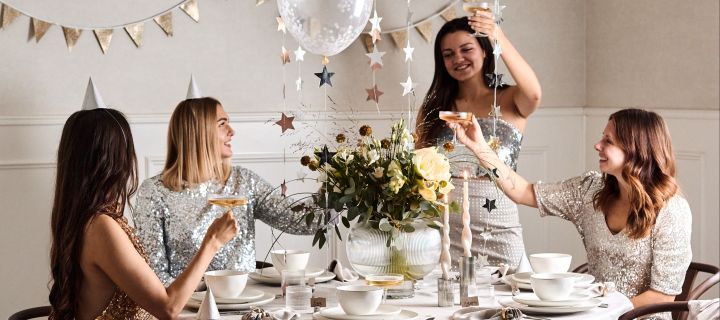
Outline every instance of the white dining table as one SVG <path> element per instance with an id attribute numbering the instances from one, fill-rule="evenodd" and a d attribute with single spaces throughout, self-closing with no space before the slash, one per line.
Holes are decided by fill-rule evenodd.
<path id="1" fill-rule="evenodd" d="M 448 307 L 437 307 L 436 287 L 430 286 L 425 286 L 416 289 L 414 297 L 405 299 L 386 299 L 385 304 L 394 305 L 418 314 L 417 320 L 437 320 L 454 319 L 452 315 L 463 308 L 459 305 Z M 587 311 L 563 315 L 533 315 L 539 317 L 552 319 L 565 320 L 615 320 L 622 314 L 632 309 L 632 304 L 628 298 L 621 293 L 613 292 L 607 296 L 598 298 L 608 307 L 597 307 Z M 247 286 L 277 295 L 276 299 L 271 302 L 261 306 L 264 310 L 272 312 L 284 308 L 285 303 L 283 298 L 279 295 L 281 291 L 279 286 L 263 284 L 250 279 Z M 346 284 L 365 284 L 362 280 L 348 283 L 334 280 L 324 283 L 317 283 L 315 292 L 325 292 L 332 296 L 335 287 Z M 481 305 L 481 307 L 499 308 L 502 306 L 497 302 L 503 299 L 511 299 L 512 295 L 507 285 L 496 285 L 495 289 L 496 301 L 493 305 Z M 220 310 L 221 319 L 240 319 L 247 310 Z M 180 315 L 179 319 L 196 319 L 197 310 L 187 307 Z M 328 307 L 337 306 L 337 300 L 334 296 L 327 299 Z M 300 319 L 314 319 L 312 313 L 305 313 L 300 315 Z"/>

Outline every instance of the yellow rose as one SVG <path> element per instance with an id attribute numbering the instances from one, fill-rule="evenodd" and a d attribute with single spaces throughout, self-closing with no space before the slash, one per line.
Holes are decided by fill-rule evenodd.
<path id="1" fill-rule="evenodd" d="M 450 165 L 448 160 L 444 155 L 437 152 L 437 148 L 433 147 L 429 147 L 427 148 L 419 149 L 414 151 L 413 161 L 416 171 L 426 180 L 439 182 L 440 181 L 449 181 L 451 176 L 450 171 Z"/>
<path id="2" fill-rule="evenodd" d="M 428 201 L 435 201 L 438 199 L 437 198 L 435 190 L 437 186 L 435 183 L 419 180 L 417 181 L 418 191 L 419 193 L 423 198 L 424 199 Z"/>

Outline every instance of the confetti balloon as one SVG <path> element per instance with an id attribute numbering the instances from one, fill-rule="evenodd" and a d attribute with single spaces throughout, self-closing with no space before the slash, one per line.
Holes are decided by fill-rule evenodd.
<path id="1" fill-rule="evenodd" d="M 313 53 L 326 56 L 332 56 L 344 50 L 356 39 L 363 30 L 369 18 L 372 7 L 372 0 L 277 0 L 279 11 L 289 32 L 299 43 L 306 50 Z"/>

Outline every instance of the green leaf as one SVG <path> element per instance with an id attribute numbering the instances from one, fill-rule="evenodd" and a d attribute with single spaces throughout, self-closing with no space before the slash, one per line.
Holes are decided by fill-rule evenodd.
<path id="1" fill-rule="evenodd" d="M 312 246 L 316 246 L 315 245 L 319 240 L 319 239 L 323 234 L 322 230 L 320 229 L 318 230 L 317 230 L 314 237 L 312 242 Z"/>
<path id="2" fill-rule="evenodd" d="M 336 234 L 337 235 L 339 240 L 342 241 L 342 237 L 340 233 L 339 229 L 337 225 L 334 226 L 334 227 Z"/>
<path id="3" fill-rule="evenodd" d="M 310 212 L 305 215 L 305 221 L 307 226 L 310 227 L 315 216 L 313 212 Z"/>
<path id="4" fill-rule="evenodd" d="M 343 217 L 342 215 L 341 220 L 343 224 L 346 228 L 350 228 L 350 223 L 348 219 L 344 215 Z"/>
<path id="5" fill-rule="evenodd" d="M 387 218 L 384 218 L 380 220 L 378 228 L 381 231 L 388 232 L 393 228 L 391 224 L 389 222 Z"/>
<path id="6" fill-rule="evenodd" d="M 325 235 L 323 233 L 320 239 L 319 248 L 319 249 L 323 249 L 322 248 L 324 245 L 326 241 Z"/>

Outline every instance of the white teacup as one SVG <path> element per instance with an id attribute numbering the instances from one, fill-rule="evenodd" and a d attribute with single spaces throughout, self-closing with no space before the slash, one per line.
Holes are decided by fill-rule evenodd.
<path id="1" fill-rule="evenodd" d="M 560 273 L 567 272 L 571 264 L 572 256 L 568 254 L 556 253 L 539 253 L 535 254 L 531 254 L 529 257 L 529 261 L 532 268 L 535 273 Z"/>
<path id="2" fill-rule="evenodd" d="M 310 254 L 309 252 L 300 250 L 272 250 L 271 253 L 271 258 L 275 268 L 279 273 L 284 270 L 302 270 L 306 269 L 309 260 Z"/>
<path id="3" fill-rule="evenodd" d="M 364 285 L 347 285 L 337 287 L 338 302 L 343 310 L 347 315 L 369 315 L 375 313 L 382 301 L 383 293 L 383 288 Z"/>
<path id="4" fill-rule="evenodd" d="M 234 298 L 240 296 L 246 285 L 248 274 L 244 272 L 232 270 L 218 270 L 214 271 L 209 271 L 205 273 L 205 281 L 215 297 L 222 298 Z"/>
<path id="5" fill-rule="evenodd" d="M 564 273 L 538 273 L 531 275 L 530 280 L 532 288 L 536 296 L 542 300 L 551 301 L 557 301 L 565 299 L 573 293 L 576 279 L 572 274 Z"/>

